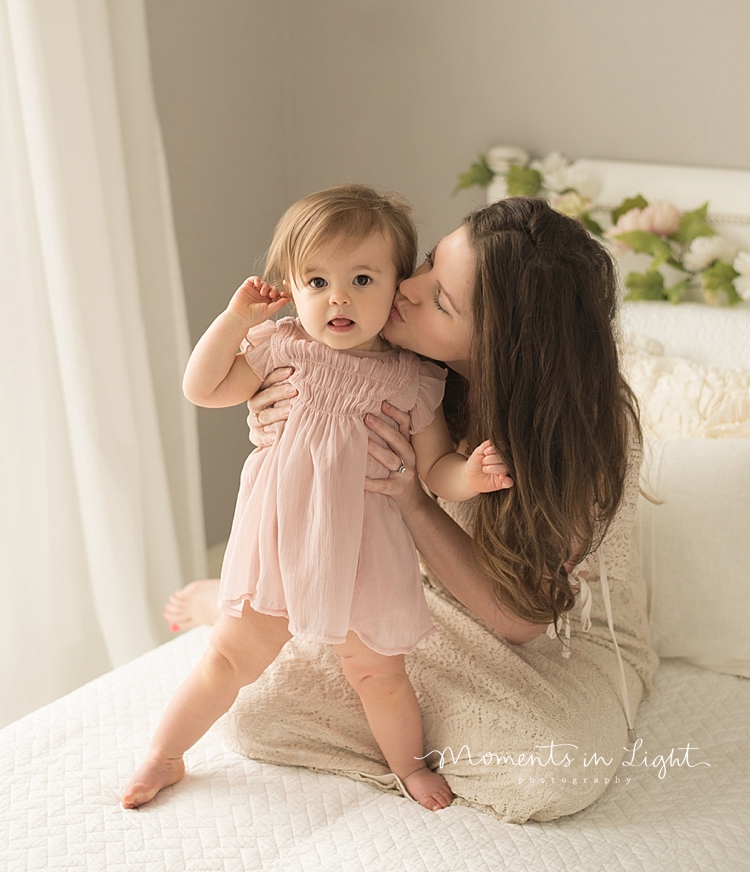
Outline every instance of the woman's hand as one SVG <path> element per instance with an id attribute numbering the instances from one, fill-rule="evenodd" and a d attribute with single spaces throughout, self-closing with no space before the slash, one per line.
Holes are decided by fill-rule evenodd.
<path id="1" fill-rule="evenodd" d="M 373 415 L 367 415 L 364 423 L 386 443 L 387 449 L 370 438 L 368 446 L 368 454 L 390 471 L 388 478 L 365 479 L 365 490 L 390 496 L 404 515 L 424 500 L 428 499 L 418 479 L 416 468 L 416 456 L 409 437 L 410 415 L 386 402 L 382 402 L 382 412 L 396 422 L 398 429 L 392 427 Z"/>
<path id="2" fill-rule="evenodd" d="M 258 391 L 247 403 L 249 411 L 247 422 L 250 430 L 249 437 L 251 442 L 259 448 L 269 447 L 274 443 L 277 437 L 275 424 L 288 418 L 291 407 L 291 398 L 297 395 L 297 391 L 287 380 L 294 370 L 290 366 L 273 370 L 262 383 Z"/>

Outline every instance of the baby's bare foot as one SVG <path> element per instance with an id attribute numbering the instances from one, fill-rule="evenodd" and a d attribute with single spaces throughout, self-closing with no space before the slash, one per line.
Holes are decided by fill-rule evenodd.
<path id="1" fill-rule="evenodd" d="M 160 790 L 178 782 L 183 778 L 185 770 L 183 759 L 179 758 L 170 760 L 149 756 L 137 771 L 131 780 L 125 792 L 122 802 L 123 807 L 127 809 L 139 807 L 153 799 Z"/>
<path id="2" fill-rule="evenodd" d="M 424 807 L 434 812 L 450 805 L 453 799 L 453 794 L 444 777 L 424 766 L 402 780 L 411 797 Z"/>
<path id="3" fill-rule="evenodd" d="M 218 619 L 220 613 L 217 604 L 219 584 L 219 579 L 195 580 L 172 595 L 164 608 L 164 619 L 170 624 L 170 628 L 175 632 L 188 629 L 202 624 L 213 625 Z"/>

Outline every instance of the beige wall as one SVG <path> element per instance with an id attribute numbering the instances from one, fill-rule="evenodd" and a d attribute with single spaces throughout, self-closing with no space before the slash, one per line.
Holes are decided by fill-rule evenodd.
<path id="1" fill-rule="evenodd" d="M 196 340 L 264 249 L 276 220 L 289 202 L 307 192 L 350 179 L 400 191 L 413 201 L 425 246 L 453 227 L 482 196 L 477 192 L 450 196 L 457 174 L 491 144 L 519 144 L 538 156 L 556 148 L 569 155 L 750 169 L 750 54 L 745 43 L 750 24 L 748 0 L 563 0 L 146 0 L 157 101 L 165 138 L 192 334 Z M 247 451 L 242 410 L 202 412 L 200 422 L 208 542 L 213 544 L 227 537 L 239 471 Z"/>

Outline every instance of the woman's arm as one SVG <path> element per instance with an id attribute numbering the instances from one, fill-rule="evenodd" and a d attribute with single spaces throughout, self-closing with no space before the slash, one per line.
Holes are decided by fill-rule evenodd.
<path id="1" fill-rule="evenodd" d="M 423 499 L 413 505 L 404 520 L 424 561 L 443 584 L 461 603 L 484 620 L 510 644 L 521 644 L 530 641 L 545 632 L 546 626 L 525 622 L 498 604 L 492 592 L 492 581 L 483 571 L 476 558 L 472 538 L 430 498 L 425 494 Z"/>
<path id="2" fill-rule="evenodd" d="M 399 426 L 398 431 L 373 416 L 367 416 L 366 424 L 386 442 L 390 450 L 370 440 L 369 453 L 393 473 L 388 479 L 366 479 L 366 490 L 385 494 L 394 499 L 423 559 L 448 590 L 464 605 L 485 621 L 511 644 L 520 644 L 530 641 L 545 632 L 546 626 L 525 622 L 497 603 L 492 592 L 492 581 L 483 571 L 475 556 L 472 539 L 423 490 L 416 475 L 415 454 L 408 437 L 409 415 L 384 402 L 383 412 L 393 418 Z M 405 472 L 400 474 L 396 472 L 403 460 Z"/>

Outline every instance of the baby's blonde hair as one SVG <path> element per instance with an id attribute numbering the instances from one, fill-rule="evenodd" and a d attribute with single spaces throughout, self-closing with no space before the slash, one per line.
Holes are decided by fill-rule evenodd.
<path id="1" fill-rule="evenodd" d="M 297 278 L 310 256 L 326 241 L 339 238 L 353 245 L 360 243 L 375 232 L 392 241 L 394 263 L 399 281 L 410 276 L 415 268 L 417 249 L 417 233 L 411 215 L 411 208 L 405 199 L 394 193 L 381 194 L 366 185 L 345 184 L 308 195 L 291 206 L 279 221 L 266 257 L 264 277 L 269 284 L 281 287 L 282 282 Z"/>

